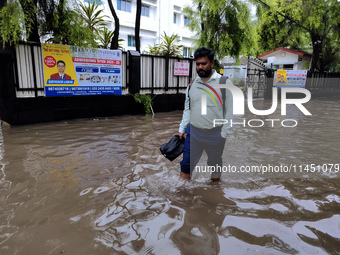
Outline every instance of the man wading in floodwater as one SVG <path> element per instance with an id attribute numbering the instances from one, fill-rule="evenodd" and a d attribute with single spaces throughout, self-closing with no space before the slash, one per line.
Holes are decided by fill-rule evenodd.
<path id="1" fill-rule="evenodd" d="M 214 53 L 212 49 L 204 47 L 200 47 L 194 53 L 194 58 L 196 62 L 196 70 L 199 76 L 187 87 L 186 94 L 185 106 L 181 123 L 179 129 L 178 135 L 182 139 L 184 133 L 187 134 L 184 146 L 183 159 L 180 163 L 181 167 L 181 176 L 186 179 L 190 179 L 190 175 L 198 162 L 203 152 L 206 151 L 208 157 L 207 166 L 218 166 L 222 167 L 222 156 L 226 138 L 231 132 L 230 120 L 227 124 L 214 127 L 214 119 L 222 119 L 231 120 L 233 116 L 232 105 L 232 93 L 227 89 L 213 88 L 219 84 L 221 75 L 212 69 L 214 64 Z M 211 180 L 216 181 L 220 180 L 221 172 L 211 173 Z M 206 103 L 207 107 L 206 114 L 202 114 L 202 98 L 206 98 Z M 228 79 L 225 83 L 232 84 Z"/>

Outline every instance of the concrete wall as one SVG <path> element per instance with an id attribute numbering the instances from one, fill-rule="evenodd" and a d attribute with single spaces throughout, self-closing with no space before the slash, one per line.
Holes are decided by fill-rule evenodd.
<path id="1" fill-rule="evenodd" d="M 144 110 L 142 104 L 136 103 L 132 95 L 124 95 L 120 96 L 116 95 L 111 95 L 109 96 L 87 96 L 65 97 L 48 97 L 26 98 L 18 98 L 7 101 L 5 107 L 1 109 L 1 119 L 11 125 L 18 125 L 57 121 L 70 119 L 85 118 L 107 117 L 121 115 L 129 115 L 144 114 Z M 153 95 L 153 109 L 156 113 L 161 112 L 180 110 L 183 110 L 185 97 L 185 94 L 162 94 L 157 96 Z"/>
<path id="2" fill-rule="evenodd" d="M 81 96 L 47 97 L 36 95 L 20 97 L 22 93 L 17 94 L 17 89 L 20 84 L 17 73 L 18 69 L 14 70 L 15 64 L 15 48 L 0 49 L 0 119 L 12 125 L 17 125 L 56 121 L 69 119 L 84 118 L 107 117 L 117 115 L 125 115 L 144 114 L 144 110 L 142 105 L 135 102 L 133 96 L 128 94 L 124 95 L 90 96 Z M 183 93 L 169 94 L 152 94 L 153 108 L 155 112 L 179 110 L 183 109 L 185 96 Z"/>

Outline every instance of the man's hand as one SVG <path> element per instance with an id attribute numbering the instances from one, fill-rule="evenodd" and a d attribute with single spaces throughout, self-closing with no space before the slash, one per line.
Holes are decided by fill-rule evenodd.
<path id="1" fill-rule="evenodd" d="M 181 140 L 183 137 L 183 133 L 179 132 L 177 134 Z"/>

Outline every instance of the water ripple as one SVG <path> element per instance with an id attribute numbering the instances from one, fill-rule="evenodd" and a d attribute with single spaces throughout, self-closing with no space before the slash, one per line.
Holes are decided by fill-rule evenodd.
<path id="1" fill-rule="evenodd" d="M 0 254 L 7 254 L 125 254 L 227 254 L 276 254 L 339 254 L 340 190 L 339 173 L 298 172 L 289 174 L 265 173 L 223 173 L 221 183 L 209 183 L 209 175 L 195 174 L 190 182 L 179 178 L 179 158 L 172 162 L 165 159 L 159 152 L 159 146 L 170 139 L 177 131 L 182 113 L 178 112 L 157 113 L 155 117 L 137 116 L 126 116 L 97 119 L 88 119 L 14 127 L 4 127 L 0 131 Z M 280 126 L 259 128 L 236 126 L 233 134 L 228 138 L 222 163 L 238 167 L 243 166 L 293 164 L 305 166 L 309 164 L 339 163 L 340 104 L 336 101 L 326 100 L 313 100 L 306 105 L 313 115 L 305 116 L 293 107 L 289 107 L 286 118 L 294 118 L 298 120 L 297 128 L 284 128 Z M 248 112 L 242 119 L 284 119 L 278 111 L 269 116 L 257 118 Z M 255 101 L 255 108 L 269 108 L 269 101 Z M 202 161 L 207 160 L 204 154 Z"/>

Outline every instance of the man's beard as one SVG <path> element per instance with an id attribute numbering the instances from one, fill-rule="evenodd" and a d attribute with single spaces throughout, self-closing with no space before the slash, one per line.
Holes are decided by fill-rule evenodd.
<path id="1" fill-rule="evenodd" d="M 212 69 L 206 70 L 201 69 L 197 71 L 199 77 L 204 78 L 208 78 L 212 72 Z"/>

